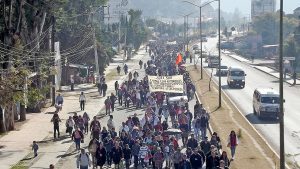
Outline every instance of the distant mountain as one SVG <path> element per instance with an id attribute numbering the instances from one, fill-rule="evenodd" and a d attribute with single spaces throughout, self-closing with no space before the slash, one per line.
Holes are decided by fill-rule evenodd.
<path id="1" fill-rule="evenodd" d="M 187 3 L 184 3 L 180 0 L 128 0 L 128 8 L 139 9 L 143 10 L 143 15 L 147 17 L 162 17 L 177 18 L 181 16 L 179 15 L 185 14 L 192 13 L 190 12 L 195 12 L 196 13 L 191 16 L 194 17 L 199 17 L 199 8 Z M 202 9 L 204 10 L 203 14 L 209 15 L 209 12 L 214 12 L 213 8 L 209 5 Z"/>

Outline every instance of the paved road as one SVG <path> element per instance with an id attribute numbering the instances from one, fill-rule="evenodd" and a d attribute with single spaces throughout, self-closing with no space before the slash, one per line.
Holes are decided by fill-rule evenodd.
<path id="1" fill-rule="evenodd" d="M 141 119 L 145 112 L 144 109 L 137 109 L 133 107 L 128 108 L 130 109 L 125 109 L 125 108 L 116 104 L 116 110 L 113 114 L 114 118 L 114 121 L 116 125 L 117 130 L 118 130 L 122 122 L 124 122 L 127 118 L 129 116 L 133 116 L 134 112 L 135 114 L 136 112 Z M 76 162 L 77 154 L 72 151 L 71 151 L 65 155 L 65 156 L 61 158 L 59 162 L 56 166 L 56 168 L 62 169 L 71 168 L 75 168 L 76 166 Z M 194 105 L 196 104 L 196 100 L 194 99 L 189 102 L 189 109 L 192 110 L 193 110 Z M 101 119 L 101 124 L 102 126 L 106 126 L 107 124 L 108 117 L 105 117 Z M 140 76 L 139 78 L 143 78 L 145 76 L 145 72 L 142 68 L 142 70 L 139 69 L 137 70 Z M 85 147 L 86 147 L 90 139 L 88 138 L 86 138 L 84 143 Z M 145 58 L 141 58 L 145 61 L 149 60 L 148 56 L 143 57 Z M 182 145 L 181 139 L 179 139 L 179 145 Z M 182 149 L 182 152 L 185 152 L 185 149 Z M 171 121 L 169 121 L 169 125 L 171 125 Z M 133 168 L 133 164 L 131 167 Z M 141 169 L 142 169 L 141 165 L 140 168 Z M 114 167 L 114 165 L 111 166 Z M 206 166 L 202 167 L 205 168 L 205 167 Z M 165 162 L 164 165 L 165 167 Z"/>
<path id="2" fill-rule="evenodd" d="M 222 77 L 222 89 L 228 94 L 235 104 L 255 127 L 265 138 L 268 142 L 275 150 L 275 151 L 279 152 L 279 126 L 277 122 L 269 120 L 261 120 L 254 116 L 252 108 L 252 97 L 254 89 L 258 87 L 271 87 L 279 91 L 279 86 L 278 79 L 272 76 L 258 70 L 254 68 L 250 64 L 238 61 L 226 55 L 222 55 L 222 65 L 242 67 L 245 71 L 247 75 L 246 78 L 246 84 L 244 89 L 229 89 L 226 81 L 226 77 Z M 300 109 L 299 105 L 300 101 L 300 87 L 298 86 L 291 87 L 288 83 L 284 83 L 284 97 L 286 101 L 284 105 L 285 107 L 285 147 L 287 155 L 295 155 L 295 158 L 298 163 L 300 162 L 300 122 L 299 124 L 300 115 L 299 111 Z M 216 38 L 212 39 L 209 39 L 208 42 L 203 44 L 207 49 L 211 49 L 212 51 L 216 51 L 216 47 L 217 39 Z M 214 80 L 218 81 L 218 79 L 215 75 Z M 207 71 L 211 71 L 211 69 L 206 68 Z"/>

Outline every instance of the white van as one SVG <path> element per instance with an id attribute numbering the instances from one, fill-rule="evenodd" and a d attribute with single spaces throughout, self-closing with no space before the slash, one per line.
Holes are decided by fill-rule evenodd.
<path id="1" fill-rule="evenodd" d="M 246 74 L 245 73 L 241 68 L 235 67 L 229 67 L 227 75 L 227 83 L 229 87 L 230 88 L 237 87 L 244 88 L 245 86 L 245 78 Z"/>
<path id="2" fill-rule="evenodd" d="M 259 118 L 264 117 L 276 118 L 276 120 L 279 116 L 280 106 L 280 100 L 279 93 L 272 88 L 256 88 L 253 94 L 253 113 L 259 117 Z"/>

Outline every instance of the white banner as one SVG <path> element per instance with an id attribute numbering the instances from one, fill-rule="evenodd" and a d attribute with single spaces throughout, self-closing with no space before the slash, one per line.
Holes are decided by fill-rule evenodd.
<path id="1" fill-rule="evenodd" d="M 175 76 L 148 76 L 148 77 L 150 92 L 158 92 L 160 91 L 170 93 L 183 93 L 184 91 L 184 86 L 183 75 L 177 75 Z"/>

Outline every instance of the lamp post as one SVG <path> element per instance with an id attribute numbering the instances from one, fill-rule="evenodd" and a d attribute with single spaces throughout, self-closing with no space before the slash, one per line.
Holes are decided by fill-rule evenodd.
<path id="1" fill-rule="evenodd" d="M 284 101 L 283 94 L 283 0 L 280 0 L 280 21 L 279 38 L 280 38 L 279 45 L 279 62 L 280 80 L 279 84 L 280 102 L 280 116 L 279 114 L 280 122 L 279 126 L 280 132 L 280 169 L 285 169 L 285 155 L 284 136 L 284 109 L 283 105 Z"/>
<path id="2" fill-rule="evenodd" d="M 188 14 L 178 15 L 184 17 L 184 29 L 185 33 L 184 31 L 184 38 L 185 36 L 184 41 L 184 51 L 185 49 L 186 44 L 188 46 L 188 17 L 194 13 L 196 12 L 192 12 Z M 187 19 L 185 19 L 186 17 Z M 187 48 L 188 51 L 188 47 Z"/>
<path id="3" fill-rule="evenodd" d="M 220 46 L 221 40 L 221 33 L 220 28 L 221 30 L 220 24 L 221 26 L 220 21 L 220 11 L 221 13 L 220 8 L 221 7 L 220 2 L 222 0 L 218 0 L 218 48 L 219 58 L 219 62 L 218 69 L 220 73 L 221 71 L 221 50 Z M 221 75 L 219 72 L 219 109 L 222 105 L 221 98 Z"/>
<path id="4" fill-rule="evenodd" d="M 199 8 L 200 12 L 200 32 L 200 49 L 201 71 L 201 79 L 203 78 L 203 74 L 202 57 L 202 29 L 201 24 L 202 26 L 201 19 L 201 8 L 215 1 L 218 1 L 218 47 L 219 62 L 218 69 L 220 73 L 221 71 L 221 53 L 220 44 L 221 40 L 220 35 L 221 37 L 220 24 L 220 6 L 221 8 L 220 1 L 222 0 L 213 0 L 201 5 L 197 5 L 191 2 L 187 1 L 182 1 L 193 5 Z M 219 104 L 219 109 L 222 105 L 221 100 L 221 76 L 219 73 L 218 77 L 219 81 L 219 94 L 218 98 Z"/>
<path id="5" fill-rule="evenodd" d="M 181 2 L 188 3 L 199 8 L 199 32 L 200 48 L 200 61 L 201 73 L 200 71 L 201 75 L 200 74 L 201 78 L 202 80 L 203 78 L 203 68 L 202 53 L 202 45 L 203 47 L 202 42 L 202 8 L 206 6 L 215 1 L 219 1 L 218 0 L 214 0 L 207 2 L 202 5 L 201 4 L 201 0 L 200 1 L 200 5 L 197 5 L 189 1 L 183 1 Z M 196 65 L 196 60 L 194 55 L 194 65 Z"/>

